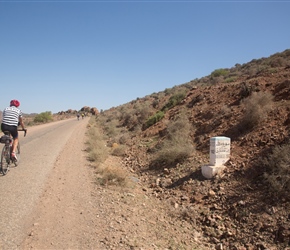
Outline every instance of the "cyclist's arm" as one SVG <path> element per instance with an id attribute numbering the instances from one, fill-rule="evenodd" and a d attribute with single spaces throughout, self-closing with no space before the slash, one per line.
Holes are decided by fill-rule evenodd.
<path id="1" fill-rule="evenodd" d="M 19 122 L 23 130 L 25 130 L 25 129 L 22 117 L 20 115 L 19 118 Z"/>

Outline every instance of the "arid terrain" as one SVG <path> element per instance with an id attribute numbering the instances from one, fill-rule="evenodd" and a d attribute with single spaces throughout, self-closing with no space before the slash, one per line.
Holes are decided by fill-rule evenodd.
<path id="1" fill-rule="evenodd" d="M 65 153 L 58 158 L 45 190 L 35 211 L 33 222 L 27 232 L 27 237 L 19 249 L 117 249 L 209 249 L 205 246 L 198 244 L 202 237 L 201 233 L 194 231 L 188 222 L 170 216 L 170 208 L 157 199 L 146 194 L 146 188 L 132 180 L 131 184 L 125 188 L 114 186 L 102 186 L 95 184 L 93 168 L 88 163 L 84 154 L 80 158 L 80 154 L 83 149 L 83 144 L 76 142 L 81 138 L 77 136 L 65 147 L 76 157 L 68 159 Z M 102 164 L 113 166 L 117 168 L 121 167 L 121 163 L 118 158 L 111 156 Z"/>
<path id="2" fill-rule="evenodd" d="M 237 65 L 231 69 L 219 69 L 209 76 L 144 97 L 105 111 L 96 116 L 80 121 L 85 129 L 81 129 L 69 139 L 56 161 L 27 231 L 25 241 L 18 249 L 175 249 L 280 250 L 290 250 L 290 171 L 289 147 L 290 123 L 290 51 L 286 50 L 271 57 L 254 60 L 244 65 Z M 208 180 L 202 176 L 201 167 L 209 163 L 209 139 L 216 136 L 226 136 L 231 138 L 231 153 L 224 172 Z M 102 131 L 104 139 L 99 141 L 111 154 L 101 161 L 90 156 L 88 148 L 88 130 L 95 127 Z M 106 181 L 100 182 L 103 173 L 100 169 L 114 169 L 114 176 L 107 177 Z M 117 181 L 119 169 L 127 177 L 125 182 Z M 95 150 L 100 153 L 102 148 Z"/>
<path id="3" fill-rule="evenodd" d="M 99 121 L 110 138 L 110 142 L 126 145 L 127 150 L 123 157 L 123 164 L 132 172 L 137 175 L 144 188 L 146 195 L 154 197 L 171 207 L 177 220 L 189 223 L 193 230 L 200 234 L 204 243 L 210 245 L 207 249 L 290 249 L 290 205 L 289 201 L 290 181 L 289 137 L 290 133 L 290 54 L 288 50 L 268 58 L 255 60 L 243 65 L 237 65 L 231 69 L 220 69 L 213 72 L 210 76 L 168 89 L 111 109 L 100 114 Z M 208 180 L 201 175 L 201 166 L 209 164 L 209 140 L 215 136 L 226 136 L 231 138 L 231 155 L 223 174 Z M 177 145 L 182 137 L 188 137 L 195 149 L 192 153 L 171 162 L 167 159 L 179 151 Z M 189 133 L 178 134 L 178 130 L 184 129 L 178 122 L 184 112 L 190 125 Z M 165 150 L 161 150 L 167 139 L 175 136 L 172 131 L 180 137 Z M 185 88 L 185 94 L 180 102 L 172 104 L 175 97 Z M 156 120 L 148 125 L 153 119 L 142 119 L 146 110 Z M 158 120 L 161 110 L 165 116 Z M 112 133 L 112 126 L 119 132 Z M 172 129 L 173 122 L 176 127 Z"/>

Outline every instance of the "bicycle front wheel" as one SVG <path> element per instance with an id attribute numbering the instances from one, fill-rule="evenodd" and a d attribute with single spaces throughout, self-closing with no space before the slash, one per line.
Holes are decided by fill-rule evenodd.
<path id="1" fill-rule="evenodd" d="M 8 146 L 4 146 L 2 150 L 1 157 L 1 171 L 3 175 L 6 175 L 9 170 L 10 158 L 10 147 Z"/>

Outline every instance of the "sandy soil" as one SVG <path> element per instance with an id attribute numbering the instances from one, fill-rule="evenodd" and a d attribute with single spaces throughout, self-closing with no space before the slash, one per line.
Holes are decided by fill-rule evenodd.
<path id="1" fill-rule="evenodd" d="M 211 249 L 198 245 L 201 236 L 194 230 L 190 224 L 173 216 L 174 205 L 167 207 L 157 199 L 148 194 L 148 190 L 139 182 L 138 178 L 132 176 L 130 184 L 126 188 L 117 186 L 101 186 L 95 182 L 95 168 L 86 160 L 85 142 L 86 138 L 85 129 L 79 129 L 67 142 L 65 148 L 59 156 L 56 161 L 38 205 L 33 214 L 33 222 L 27 232 L 27 236 L 19 249 Z M 122 168 L 121 159 L 110 156 L 104 164 Z M 87 124 L 83 122 L 84 128 Z"/>

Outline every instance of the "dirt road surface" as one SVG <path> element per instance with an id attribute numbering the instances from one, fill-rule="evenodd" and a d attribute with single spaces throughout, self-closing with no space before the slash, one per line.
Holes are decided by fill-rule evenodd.
<path id="1" fill-rule="evenodd" d="M 148 194 L 147 188 L 142 186 L 137 177 L 133 177 L 130 185 L 125 188 L 114 186 L 104 187 L 95 183 L 94 167 L 87 161 L 85 149 L 87 119 L 78 121 L 74 119 L 61 121 L 29 128 L 27 137 L 21 137 L 21 162 L 17 168 L 12 168 L 8 174 L 0 177 L 1 200 L 0 205 L 0 249 L 116 249 L 210 249 L 199 245 L 202 236 L 197 232 L 185 221 L 177 219 L 171 211 L 175 206 L 167 207 L 158 200 Z M 109 157 L 104 164 L 123 167 L 119 158 Z"/>

